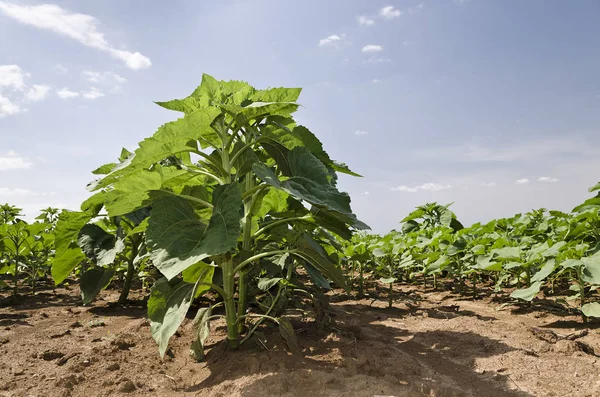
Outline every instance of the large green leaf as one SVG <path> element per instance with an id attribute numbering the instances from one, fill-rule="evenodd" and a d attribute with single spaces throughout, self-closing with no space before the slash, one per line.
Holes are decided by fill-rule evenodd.
<path id="1" fill-rule="evenodd" d="M 543 283 L 539 281 L 532 283 L 530 287 L 524 289 L 520 289 L 516 290 L 511 293 L 510 297 L 519 299 L 527 301 L 531 301 L 539 292 Z"/>
<path id="2" fill-rule="evenodd" d="M 519 259 L 522 251 L 521 247 L 506 247 L 502 248 L 492 249 L 492 253 L 497 255 L 497 259 L 503 260 L 514 259 Z"/>
<path id="3" fill-rule="evenodd" d="M 210 265 L 204 262 L 200 261 L 184 270 L 182 273 L 183 281 L 191 283 L 198 283 L 196 290 L 195 298 L 200 296 L 212 288 L 207 283 L 212 283 L 214 275 L 215 269 L 214 264 Z"/>
<path id="4" fill-rule="evenodd" d="M 159 128 L 153 136 L 140 142 L 135 154 L 114 168 L 112 172 L 100 180 L 90 184 L 87 189 L 94 190 L 108 186 L 124 178 L 128 179 L 133 175 L 171 156 L 182 153 L 187 153 L 198 150 L 196 141 L 199 141 L 202 147 L 220 144 L 220 139 L 210 125 L 219 113 L 219 109 L 211 108 L 198 110 L 180 119 L 165 124 Z"/>
<path id="5" fill-rule="evenodd" d="M 346 280 L 340 269 L 331 261 L 322 247 L 306 234 L 304 234 L 296 243 L 297 252 L 293 254 L 307 261 L 324 275 L 334 282 L 338 286 L 347 290 Z"/>
<path id="6" fill-rule="evenodd" d="M 200 308 L 195 316 L 193 326 L 195 330 L 197 335 L 195 340 L 192 344 L 190 349 L 190 353 L 193 359 L 199 362 L 204 359 L 204 346 L 207 339 L 210 333 L 210 318 L 212 314 L 212 307 L 208 307 Z"/>
<path id="7" fill-rule="evenodd" d="M 325 208 L 345 215 L 355 229 L 368 229 L 367 225 L 359 221 L 352 212 L 350 206 L 350 198 L 348 194 L 339 192 L 329 181 L 329 174 L 325 166 L 312 154 L 305 147 L 297 147 L 289 152 L 288 158 L 292 176 L 288 180 L 280 181 L 272 170 L 265 165 L 258 163 L 254 164 L 253 168 L 258 177 L 266 183 L 272 186 L 283 190 L 292 196 L 300 200 L 304 200 L 316 206 Z"/>
<path id="8" fill-rule="evenodd" d="M 92 219 L 93 215 L 88 212 L 75 212 L 64 210 L 60 216 L 55 231 L 56 238 L 55 243 L 56 252 L 55 257 L 52 261 L 52 276 L 56 285 L 64 281 L 78 264 L 85 259 L 85 255 L 77 243 L 80 231 L 86 223 Z"/>
<path id="9" fill-rule="evenodd" d="M 88 304 L 97 296 L 100 291 L 106 288 L 111 281 L 114 274 L 114 269 L 93 268 L 82 273 L 80 279 L 80 286 L 83 304 Z"/>
<path id="10" fill-rule="evenodd" d="M 154 202 L 147 232 L 147 238 L 148 244 L 151 249 L 151 258 L 153 263 L 169 280 L 190 266 L 210 256 L 226 253 L 236 247 L 241 228 L 241 220 L 243 216 L 243 204 L 241 198 L 241 192 L 236 183 L 216 187 L 213 193 L 213 213 L 207 226 L 199 219 L 189 201 L 183 198 L 175 196 L 161 197 Z"/>
<path id="11" fill-rule="evenodd" d="M 600 318 L 600 303 L 596 302 L 591 302 L 593 303 L 588 303 L 583 305 L 581 308 L 582 313 L 587 317 L 593 317 Z"/>
<path id="12" fill-rule="evenodd" d="M 542 267 L 537 273 L 535 273 L 531 279 L 532 282 L 543 281 L 555 270 L 557 266 L 554 259 L 549 259 Z"/>
<path id="13" fill-rule="evenodd" d="M 162 180 L 161 175 L 156 172 L 152 172 L 145 170 L 140 170 L 130 175 L 125 179 L 117 181 L 114 185 L 114 189 L 106 193 L 106 202 L 105 204 L 106 210 L 110 216 L 118 216 L 127 214 L 139 209 L 149 204 L 149 192 L 153 190 L 157 190 L 161 188 Z"/>
<path id="14" fill-rule="evenodd" d="M 117 255 L 125 249 L 125 245 L 123 241 L 115 236 L 107 232 L 96 224 L 85 224 L 82 228 L 78 236 L 77 243 L 86 256 L 99 266 L 105 266 L 113 263 Z"/>
<path id="15" fill-rule="evenodd" d="M 179 327 L 184 319 L 191 303 L 193 299 L 194 284 L 179 281 L 175 283 L 171 283 L 167 280 L 162 278 L 157 280 L 152 288 L 151 294 L 147 303 L 148 315 L 151 321 L 151 332 L 152 336 L 159 346 L 159 353 L 162 358 L 167 350 L 169 340 Z"/>

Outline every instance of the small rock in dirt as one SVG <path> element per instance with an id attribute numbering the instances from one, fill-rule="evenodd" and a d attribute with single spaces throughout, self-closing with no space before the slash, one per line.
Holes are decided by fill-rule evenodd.
<path id="1" fill-rule="evenodd" d="M 41 358 L 46 361 L 50 361 L 61 358 L 65 356 L 65 354 L 60 352 L 48 350 L 39 355 L 39 358 Z"/>
<path id="2" fill-rule="evenodd" d="M 110 371 L 116 371 L 120 369 L 120 365 L 117 363 L 112 363 L 107 366 L 106 369 Z"/>
<path id="3" fill-rule="evenodd" d="M 50 338 L 53 339 L 59 338 L 64 336 L 72 334 L 71 333 L 71 332 L 68 328 L 67 330 L 56 334 L 51 335 Z"/>
<path id="4" fill-rule="evenodd" d="M 136 345 L 136 341 L 134 339 L 132 335 L 123 334 L 125 335 L 120 335 L 112 341 L 111 340 L 111 345 L 115 346 L 120 350 L 128 350 Z"/>
<path id="5" fill-rule="evenodd" d="M 13 368 L 12 370 L 12 374 L 15 376 L 23 375 L 26 372 L 21 368 Z"/>
<path id="6" fill-rule="evenodd" d="M 88 324 L 89 327 L 92 328 L 104 326 L 106 326 L 106 323 L 101 319 L 97 319 L 90 321 Z"/>
<path id="7" fill-rule="evenodd" d="M 43 312 L 39 314 L 41 315 L 40 316 L 43 318 L 48 318 L 49 316 L 47 313 Z"/>
<path id="8" fill-rule="evenodd" d="M 6 337 L 0 337 L 0 345 L 1 345 L 5 344 L 9 342 L 9 339 Z"/>
<path id="9" fill-rule="evenodd" d="M 80 380 L 76 375 L 72 374 L 71 375 L 65 376 L 62 377 L 57 380 L 55 384 L 58 387 L 63 387 L 67 389 L 72 389 L 78 384 L 79 384 Z"/>
<path id="10" fill-rule="evenodd" d="M 130 393 L 136 390 L 136 387 L 134 383 L 129 380 L 122 382 L 119 387 L 118 390 L 125 393 Z"/>
<path id="11" fill-rule="evenodd" d="M 73 328 L 77 328 L 82 327 L 82 324 L 78 320 L 74 322 L 68 327 Z"/>

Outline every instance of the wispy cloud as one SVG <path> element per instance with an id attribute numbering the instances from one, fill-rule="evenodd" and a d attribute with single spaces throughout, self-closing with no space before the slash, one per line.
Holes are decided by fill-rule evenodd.
<path id="1" fill-rule="evenodd" d="M 339 35 L 335 34 L 329 36 L 323 39 L 319 40 L 319 44 L 317 44 L 321 47 L 339 47 L 345 39 L 346 35 L 342 33 L 342 34 Z"/>
<path id="2" fill-rule="evenodd" d="M 364 136 L 369 135 L 369 132 L 364 130 L 356 130 L 355 133 L 356 136 Z"/>
<path id="3" fill-rule="evenodd" d="M 383 50 L 383 46 L 379 45 L 370 44 L 368 45 L 363 46 L 361 51 L 364 53 L 374 53 L 379 52 Z"/>
<path id="4" fill-rule="evenodd" d="M 54 70 L 59 74 L 64 75 L 68 73 L 68 69 L 62 65 L 60 64 L 58 64 L 54 66 Z"/>
<path id="5" fill-rule="evenodd" d="M 377 84 L 381 82 L 381 80 L 377 79 L 372 79 L 371 82 L 375 84 Z"/>
<path id="6" fill-rule="evenodd" d="M 20 106 L 14 103 L 8 98 L 1 95 L 0 96 L 0 118 L 13 115 L 18 114 L 21 110 Z"/>
<path id="7" fill-rule="evenodd" d="M 390 189 L 392 191 L 415 193 L 419 191 L 439 191 L 453 188 L 453 185 L 447 184 L 425 183 L 424 184 L 410 187 L 405 185 L 397 186 Z"/>
<path id="8" fill-rule="evenodd" d="M 28 197 L 51 196 L 55 196 L 58 195 L 54 192 L 39 192 L 28 189 L 16 188 L 12 188 L 0 187 L 0 197 Z"/>
<path id="9" fill-rule="evenodd" d="M 10 151 L 4 154 L 0 154 L 0 171 L 7 171 L 25 169 L 30 168 L 34 164 L 26 158 L 19 155 L 13 151 Z"/>
<path id="10" fill-rule="evenodd" d="M 25 87 L 25 77 L 28 77 L 28 74 L 23 71 L 19 66 L 14 64 L 12 65 L 0 65 L 0 90 L 4 89 L 23 90 Z"/>
<path id="11" fill-rule="evenodd" d="M 77 92 L 69 90 L 71 89 L 65 88 L 63 88 L 57 91 L 57 95 L 62 99 L 69 99 L 78 97 L 81 95 Z"/>
<path id="12" fill-rule="evenodd" d="M 127 82 L 127 79 L 113 72 L 96 72 L 87 70 L 82 72 L 83 75 L 86 80 L 93 83 L 101 83 L 105 82 L 121 84 Z"/>
<path id="13" fill-rule="evenodd" d="M 0 197 L 24 197 L 37 195 L 34 191 L 26 189 L 0 187 Z"/>
<path id="14" fill-rule="evenodd" d="M 90 89 L 81 93 L 81 96 L 86 99 L 92 100 L 105 96 L 105 94 L 100 90 L 94 87 L 91 87 Z"/>
<path id="15" fill-rule="evenodd" d="M 27 91 L 27 84 L 26 80 L 30 78 L 30 74 L 25 72 L 22 68 L 17 65 L 14 64 L 10 65 L 0 65 L 0 118 L 7 116 L 15 115 L 25 110 L 21 106 L 23 102 L 37 102 L 46 98 L 50 90 L 50 86 L 43 84 L 34 84 Z"/>
<path id="16" fill-rule="evenodd" d="M 480 186 L 483 187 L 492 187 L 496 186 L 496 183 L 494 182 L 484 182 L 480 183 Z"/>
<path id="17" fill-rule="evenodd" d="M 519 179 L 515 181 L 515 184 L 524 185 L 522 184 L 527 184 L 531 181 L 530 180 L 526 178 L 521 178 L 523 179 Z"/>
<path id="18" fill-rule="evenodd" d="M 127 67 L 134 70 L 149 68 L 151 64 L 150 59 L 138 52 L 133 52 L 116 48 L 108 43 L 103 33 L 98 30 L 97 26 L 99 21 L 91 15 L 73 13 L 54 4 L 22 5 L 0 0 L 0 12 L 21 23 L 45 30 L 49 30 L 72 39 L 84 45 L 107 53 L 111 56 L 124 62 Z"/>
<path id="19" fill-rule="evenodd" d="M 370 192 L 369 191 L 365 191 L 359 194 L 362 196 L 366 196 L 370 195 Z"/>
<path id="20" fill-rule="evenodd" d="M 400 17 L 403 13 L 402 11 L 394 7 L 394 6 L 389 5 L 381 8 L 379 13 L 381 17 L 385 18 L 386 19 L 392 19 Z"/>
<path id="21" fill-rule="evenodd" d="M 383 63 L 387 63 L 391 62 L 391 59 L 389 58 L 383 58 L 371 57 L 362 61 L 363 64 L 371 64 L 373 65 Z"/>
<path id="22" fill-rule="evenodd" d="M 25 98 L 27 101 L 36 102 L 46 99 L 51 89 L 52 88 L 48 85 L 41 84 L 43 85 L 34 84 L 27 92 L 25 95 Z"/>
<path id="23" fill-rule="evenodd" d="M 503 147 L 500 145 L 484 145 L 476 143 L 463 145 L 411 150 L 411 161 L 418 160 L 426 161 L 431 160 L 438 160 L 462 162 L 503 163 L 513 163 L 517 161 L 531 160 L 534 161 L 540 158 L 555 158 L 561 155 L 591 155 L 596 156 L 600 155 L 600 149 L 576 139 L 543 139 L 537 140 L 526 141 L 518 145 L 507 146 Z"/>
<path id="24" fill-rule="evenodd" d="M 370 26 L 374 24 L 375 23 L 374 19 L 364 15 L 362 15 L 357 17 L 357 22 L 358 20 L 359 25 L 364 26 Z"/>
<path id="25" fill-rule="evenodd" d="M 559 182 L 559 179 L 556 178 L 543 176 L 537 179 L 538 182 L 547 183 L 555 183 Z"/>

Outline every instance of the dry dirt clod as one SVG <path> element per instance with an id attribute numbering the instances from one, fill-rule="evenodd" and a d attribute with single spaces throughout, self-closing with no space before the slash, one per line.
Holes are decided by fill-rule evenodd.
<path id="1" fill-rule="evenodd" d="M 41 358 L 46 361 L 51 361 L 57 359 L 59 359 L 65 356 L 65 354 L 61 352 L 49 350 L 40 353 L 38 357 Z"/>
<path id="2" fill-rule="evenodd" d="M 117 363 L 112 363 L 107 366 L 106 369 L 110 371 L 116 371 L 120 369 L 120 365 Z"/>
<path id="3" fill-rule="evenodd" d="M 130 393 L 136 390 L 136 386 L 135 385 L 132 381 L 128 380 L 127 380 L 123 382 L 122 382 L 119 387 L 118 390 L 125 393 Z"/>
<path id="4" fill-rule="evenodd" d="M 76 320 L 76 321 L 70 324 L 69 327 L 72 328 L 77 328 L 82 327 L 82 323 L 81 325 L 80 321 Z"/>

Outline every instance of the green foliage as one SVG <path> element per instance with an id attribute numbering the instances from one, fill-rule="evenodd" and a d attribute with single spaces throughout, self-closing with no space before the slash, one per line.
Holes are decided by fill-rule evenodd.
<path id="1" fill-rule="evenodd" d="M 291 350 L 295 350 L 291 323 L 281 317 L 283 302 L 290 299 L 297 266 L 305 268 L 316 286 L 329 287 L 328 279 L 345 289 L 347 283 L 332 254 L 338 244 L 331 232 L 349 238 L 354 231 L 369 228 L 351 212 L 349 195 L 336 188 L 337 172 L 356 175 L 344 165 L 331 159 L 316 136 L 304 126 L 297 125 L 291 116 L 299 106 L 296 102 L 300 94 L 299 88 L 276 88 L 260 90 L 240 81 L 219 81 L 205 74 L 200 85 L 189 97 L 158 103 L 161 107 L 184 113 L 183 117 L 163 125 L 151 137 L 144 139 L 133 153 L 123 153 L 118 163 L 109 163 L 93 172 L 104 176 L 87 187 L 103 198 L 91 199 L 81 208 L 85 214 L 103 206 L 108 218 L 120 217 L 144 207 L 150 208 L 145 237 L 151 263 L 166 277 L 157 281 L 148 304 L 153 336 L 159 345 L 161 356 L 166 350 L 169 339 L 183 319 L 193 299 L 210 289 L 218 294 L 224 303 L 229 343 L 234 347 L 245 341 L 263 320 L 276 321 Z M 99 265 L 105 265 L 103 258 L 112 255 L 119 241 L 102 234 L 103 238 L 84 252 Z M 205 307 L 196 315 L 198 336 L 191 349 L 193 357 L 200 359 L 211 316 Z M 73 270 L 73 260 L 56 268 L 63 276 Z M 256 301 L 264 312 L 248 314 L 249 301 Z M 267 302 L 263 294 L 278 288 L 278 293 Z"/>

